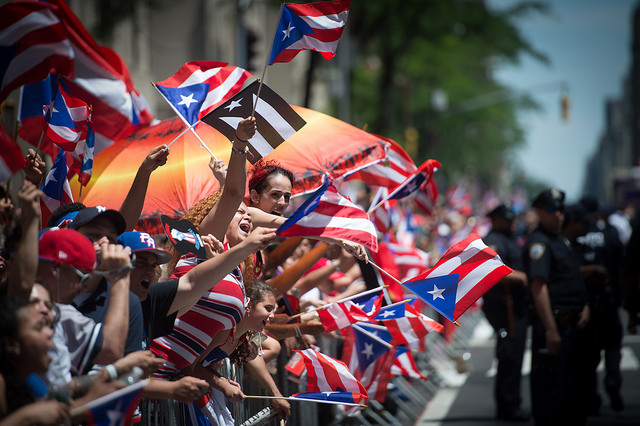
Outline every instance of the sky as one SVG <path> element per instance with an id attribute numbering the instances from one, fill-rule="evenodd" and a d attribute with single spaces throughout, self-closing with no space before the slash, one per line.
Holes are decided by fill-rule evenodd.
<path id="1" fill-rule="evenodd" d="M 535 48 L 549 56 L 550 64 L 546 65 L 526 56 L 519 65 L 499 67 L 495 73 L 497 79 L 513 89 L 530 93 L 542 107 L 542 111 L 522 113 L 519 118 L 526 132 L 526 146 L 517 152 L 517 160 L 527 176 L 542 180 L 565 191 L 569 200 L 577 200 L 581 195 L 586 163 L 595 150 L 598 140 L 604 129 L 604 100 L 621 97 L 623 80 L 628 74 L 631 61 L 632 14 L 638 0 L 546 0 L 551 8 L 551 15 L 534 14 L 516 21 L 523 34 Z M 561 81 L 567 84 L 570 101 L 570 117 L 566 123 L 561 117 Z M 489 0 L 489 6 L 500 9 L 515 4 L 515 0 Z M 559 82 L 556 90 L 551 83 Z M 536 89 L 547 85 L 544 90 Z"/>

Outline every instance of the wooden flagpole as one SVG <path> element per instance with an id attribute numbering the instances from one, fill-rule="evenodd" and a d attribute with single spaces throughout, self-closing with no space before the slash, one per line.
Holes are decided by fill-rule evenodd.
<path id="1" fill-rule="evenodd" d="M 282 17 L 282 13 L 284 5 L 284 1 L 281 1 L 280 11 L 278 21 L 273 34 L 270 51 L 265 60 L 265 64 L 262 73 L 261 77 L 259 80 L 259 85 L 256 94 L 256 100 L 254 104 L 252 109 L 251 118 L 254 118 L 255 112 L 261 91 L 265 76 L 268 65 L 269 67 L 269 62 L 273 49 L 273 42 L 275 38 L 280 21 Z"/>
<path id="2" fill-rule="evenodd" d="M 291 319 L 297 318 L 307 313 L 313 312 L 326 309 L 330 306 L 336 303 L 339 303 L 347 301 L 369 294 L 382 290 L 389 287 L 385 285 L 350 296 L 327 304 L 320 307 L 315 307 L 305 312 L 301 312 L 288 318 Z"/>
<path id="3" fill-rule="evenodd" d="M 361 404 L 347 403 L 338 401 L 318 400 L 313 400 L 301 398 L 286 397 L 282 396 L 281 397 L 275 396 L 250 395 L 245 395 L 245 398 L 256 399 L 281 399 L 293 401 L 301 401 L 319 403 L 324 403 L 338 405 L 347 405 L 352 406 L 367 407 L 367 405 Z"/>
<path id="4" fill-rule="evenodd" d="M 394 346 L 383 340 L 379 337 L 374 334 L 369 332 L 366 330 L 355 324 L 352 324 L 351 326 L 361 332 L 365 334 L 369 337 L 373 339 L 390 349 Z"/>

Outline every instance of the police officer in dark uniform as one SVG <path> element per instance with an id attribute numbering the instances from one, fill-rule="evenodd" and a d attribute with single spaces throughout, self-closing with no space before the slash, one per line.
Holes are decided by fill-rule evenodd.
<path id="1" fill-rule="evenodd" d="M 530 416 L 521 409 L 521 369 L 526 344 L 528 301 L 527 276 L 523 271 L 522 250 L 513 234 L 515 215 L 510 205 L 501 204 L 486 215 L 491 219 L 492 229 L 482 240 L 497 253 L 505 264 L 514 270 L 488 291 L 483 297 L 483 310 L 487 319 L 497 333 L 496 356 L 498 363 L 494 392 L 498 420 L 526 421 Z"/>
<path id="2" fill-rule="evenodd" d="M 585 384 L 586 377 L 585 351 L 581 330 L 588 323 L 589 311 L 585 287 L 581 276 L 579 259 L 568 241 L 560 232 L 564 217 L 564 193 L 555 188 L 542 191 L 532 203 L 539 220 L 538 226 L 527 238 L 524 257 L 534 308 L 532 340 L 532 365 L 530 379 L 533 415 L 536 425 L 562 425 L 585 424 L 588 406 L 588 388 Z"/>
<path id="3" fill-rule="evenodd" d="M 600 212 L 597 199 L 585 196 L 580 202 L 589 214 L 590 223 L 586 234 L 578 238 L 576 247 L 581 256 L 583 277 L 585 281 L 591 312 L 589 326 L 595 336 L 591 348 L 592 362 L 590 374 L 592 379 L 593 399 L 592 412 L 597 412 L 601 402 L 597 389 L 598 387 L 596 370 L 601 358 L 601 351 L 604 351 L 606 373 L 604 381 L 606 390 L 610 398 L 612 410 L 623 411 L 624 405 L 620 392 L 622 381 L 620 369 L 623 329 L 618 310 L 621 304 L 621 288 L 622 262 L 624 255 L 624 247 L 615 228 L 608 224 L 605 217 Z"/>

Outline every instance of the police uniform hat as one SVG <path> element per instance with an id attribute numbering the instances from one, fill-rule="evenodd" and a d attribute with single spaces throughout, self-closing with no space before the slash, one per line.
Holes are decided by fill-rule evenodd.
<path id="1" fill-rule="evenodd" d="M 558 189 L 554 188 L 550 188 L 541 192 L 532 202 L 532 206 L 536 208 L 544 209 L 553 211 L 556 210 L 560 211 L 564 211 L 564 207 L 565 193 Z"/>
<path id="2" fill-rule="evenodd" d="M 504 203 L 499 205 L 489 212 L 487 215 L 490 219 L 495 219 L 499 217 L 503 218 L 507 220 L 512 220 L 515 218 L 515 214 L 510 204 Z"/>

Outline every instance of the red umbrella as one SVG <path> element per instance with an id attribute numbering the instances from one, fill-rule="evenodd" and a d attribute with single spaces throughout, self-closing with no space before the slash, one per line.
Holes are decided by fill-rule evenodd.
<path id="1" fill-rule="evenodd" d="M 302 129 L 283 143 L 266 158 L 278 161 L 293 172 L 295 179 L 293 194 L 308 192 L 320 186 L 323 174 L 328 173 L 335 178 L 385 158 L 386 143 L 375 136 L 339 120 L 318 112 L 300 107 L 293 108 L 308 122 Z M 191 132 L 187 132 L 171 146 L 168 163 L 152 173 L 139 228 L 156 233 L 160 215 L 165 214 L 171 217 L 181 217 L 194 203 L 218 189 L 218 184 L 208 166 L 210 156 Z M 100 205 L 110 208 L 118 209 L 125 198 L 139 166 L 151 149 L 159 145 L 169 143 L 185 129 L 180 118 L 174 117 L 134 133 L 105 149 L 95 158 L 92 179 L 82 192 L 82 202 L 88 206 Z M 225 137 L 208 125 L 202 123 L 197 126 L 197 132 L 216 156 L 228 162 L 231 145 Z M 76 200 L 79 190 L 79 184 L 74 180 L 72 187 Z"/>

